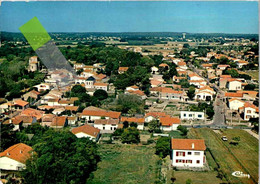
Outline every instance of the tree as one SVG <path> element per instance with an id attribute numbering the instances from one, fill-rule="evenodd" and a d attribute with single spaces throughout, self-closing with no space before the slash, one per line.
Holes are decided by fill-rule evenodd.
<path id="1" fill-rule="evenodd" d="M 137 128 L 133 127 L 131 127 L 124 129 L 124 130 L 121 136 L 122 143 L 126 143 L 129 144 L 134 143 L 138 143 L 140 142 L 140 138 L 139 131 L 138 132 Z"/>
<path id="2" fill-rule="evenodd" d="M 0 150 L 1 152 L 13 145 L 19 142 L 16 137 L 15 132 L 12 131 L 12 130 L 14 127 L 14 125 L 10 124 L 4 124 L 2 123 L 0 124 L 1 128 L 0 130 L 1 134 L 1 146 Z"/>
<path id="3" fill-rule="evenodd" d="M 159 157 L 164 158 L 168 155 L 170 154 L 170 139 L 172 138 L 168 137 L 160 137 L 157 141 L 156 145 L 155 149 L 156 147 L 156 153 Z"/>
<path id="4" fill-rule="evenodd" d="M 129 126 L 129 125 L 128 121 L 124 121 L 123 124 L 123 128 L 128 128 Z"/>
<path id="5" fill-rule="evenodd" d="M 136 124 L 138 123 L 132 122 L 130 123 L 130 127 L 135 127 L 136 129 L 138 125 Z"/>
<path id="6" fill-rule="evenodd" d="M 253 84 L 249 84 L 245 86 L 244 89 L 245 90 L 254 90 L 256 86 Z"/>
<path id="7" fill-rule="evenodd" d="M 107 98 L 108 98 L 108 96 L 107 92 L 101 89 L 99 89 L 95 91 L 93 95 L 95 97 L 99 100 L 103 100 Z"/>
<path id="8" fill-rule="evenodd" d="M 253 126 L 252 130 L 256 131 L 258 134 L 259 130 L 259 118 L 251 118 L 250 117 L 249 122 L 251 122 Z"/>
<path id="9" fill-rule="evenodd" d="M 129 112 L 131 109 L 132 113 L 134 110 L 136 113 L 140 113 L 144 111 L 144 103 L 142 99 L 140 97 L 136 95 L 126 94 L 121 94 L 118 96 L 117 103 L 117 110 L 122 112 L 125 113 Z"/>
<path id="10" fill-rule="evenodd" d="M 76 85 L 72 87 L 71 92 L 71 93 L 78 94 L 86 93 L 86 89 L 82 86 L 80 85 Z"/>
<path id="11" fill-rule="evenodd" d="M 190 99 L 191 100 L 194 98 L 195 94 L 195 87 L 191 86 L 190 86 L 188 91 L 187 94 L 187 95 Z"/>
<path id="12" fill-rule="evenodd" d="M 153 132 L 160 127 L 160 125 L 159 121 L 155 120 L 153 120 L 148 123 L 148 128 L 149 132 Z"/>
<path id="13" fill-rule="evenodd" d="M 87 138 L 83 138 L 79 139 L 69 131 L 56 131 L 51 129 L 46 131 L 43 135 L 33 147 L 33 148 L 36 153 L 32 158 L 27 160 L 26 165 L 26 169 L 22 173 L 26 183 L 34 184 L 49 183 L 69 183 L 73 184 L 80 183 L 86 183 L 86 181 L 92 171 L 96 170 L 97 164 L 100 159 L 97 153 L 97 144 Z"/>
<path id="14" fill-rule="evenodd" d="M 186 182 L 186 184 L 192 184 L 192 180 L 191 179 L 187 179 Z"/>
<path id="15" fill-rule="evenodd" d="M 188 131 L 187 127 L 180 125 L 177 127 L 177 130 L 181 131 L 182 135 L 186 136 L 188 132 Z"/>

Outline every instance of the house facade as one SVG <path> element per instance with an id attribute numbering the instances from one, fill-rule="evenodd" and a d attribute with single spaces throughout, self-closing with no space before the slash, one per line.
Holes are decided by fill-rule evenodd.
<path id="1" fill-rule="evenodd" d="M 176 167 L 203 167 L 205 162 L 206 162 L 206 158 L 204 154 L 204 152 L 206 149 L 206 148 L 204 140 L 200 139 L 171 139 L 172 160 L 172 165 Z"/>
<path id="2" fill-rule="evenodd" d="M 99 129 L 89 125 L 85 124 L 86 125 L 83 125 L 79 127 L 77 127 L 71 130 L 74 135 L 78 138 L 88 138 L 93 141 L 98 141 L 98 140 L 100 137 L 100 131 Z"/>
<path id="3" fill-rule="evenodd" d="M 193 119 L 204 120 L 205 118 L 205 114 L 204 112 L 188 111 L 181 111 L 180 114 L 180 119 L 183 120 L 195 120 Z"/>

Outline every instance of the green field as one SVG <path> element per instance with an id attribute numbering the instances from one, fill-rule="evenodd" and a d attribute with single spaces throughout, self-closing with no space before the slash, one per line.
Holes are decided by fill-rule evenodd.
<path id="1" fill-rule="evenodd" d="M 228 182 L 235 183 L 257 183 L 258 179 L 258 140 L 246 132 L 242 130 L 224 130 L 219 132 L 222 134 L 216 134 L 213 130 L 206 128 L 199 129 L 191 129 L 189 132 L 189 138 L 201 138 L 205 139 L 206 145 L 211 151 L 214 157 L 217 164 L 219 164 L 220 168 L 223 172 Z M 242 171 L 243 173 L 250 174 L 251 178 L 250 179 L 244 178 L 238 178 L 231 175 L 235 171 Z M 229 142 L 234 136 L 240 136 L 240 143 L 236 146 L 228 144 Z M 227 142 L 222 141 L 221 138 L 222 135 L 226 135 L 229 141 Z"/>
<path id="2" fill-rule="evenodd" d="M 259 80 L 259 71 L 258 70 L 256 71 L 247 71 L 246 73 L 250 75 L 253 79 Z"/>
<path id="3" fill-rule="evenodd" d="M 159 158 L 155 154 L 155 149 L 147 146 L 127 145 L 110 145 L 100 144 L 99 152 L 101 156 L 101 161 L 98 165 L 98 169 L 94 173 L 94 177 L 92 181 L 88 181 L 88 183 L 103 184 L 136 184 L 138 183 L 143 184 L 147 184 L 154 183 L 158 176 L 158 169 L 157 162 Z"/>
<path id="4" fill-rule="evenodd" d="M 191 179 L 192 183 L 193 184 L 217 184 L 221 183 L 221 181 L 220 179 L 216 177 L 217 173 L 217 172 L 212 171 L 208 172 L 202 172 L 184 171 L 174 171 L 174 177 L 176 178 L 176 182 L 175 180 L 174 184 L 185 184 L 187 180 L 187 179 Z"/>

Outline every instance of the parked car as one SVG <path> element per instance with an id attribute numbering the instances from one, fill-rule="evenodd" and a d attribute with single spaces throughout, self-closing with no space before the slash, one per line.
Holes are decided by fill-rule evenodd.
<path id="1" fill-rule="evenodd" d="M 227 137 L 226 136 L 222 136 L 222 140 L 224 141 L 228 141 Z"/>

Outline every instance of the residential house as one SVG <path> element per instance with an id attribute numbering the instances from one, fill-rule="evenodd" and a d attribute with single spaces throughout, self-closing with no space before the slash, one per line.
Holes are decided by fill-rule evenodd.
<path id="1" fill-rule="evenodd" d="M 169 116 L 164 112 L 149 112 L 145 114 L 145 122 L 149 122 L 153 120 L 159 120 L 159 118 Z"/>
<path id="2" fill-rule="evenodd" d="M 97 89 L 101 89 L 105 91 L 108 91 L 108 83 L 104 83 L 98 82 L 100 83 L 95 82 L 94 84 L 94 88 Z"/>
<path id="3" fill-rule="evenodd" d="M 171 89 L 173 88 L 161 87 L 159 93 L 159 97 L 162 99 L 177 100 L 185 101 L 186 97 L 185 99 L 185 92 L 183 91 L 178 91 Z"/>
<path id="4" fill-rule="evenodd" d="M 228 90 L 233 91 L 241 90 L 242 88 L 242 82 L 236 79 L 230 78 L 232 79 L 228 79 L 227 82 L 227 86 Z"/>
<path id="5" fill-rule="evenodd" d="M 37 120 L 35 116 L 25 115 L 19 115 L 14 117 L 16 118 L 14 119 L 17 119 L 17 121 L 22 121 L 22 126 L 25 127 L 31 126 L 32 124 L 37 123 Z"/>
<path id="6" fill-rule="evenodd" d="M 236 93 L 232 92 L 226 92 L 225 95 L 226 98 L 233 98 L 242 99 L 243 97 L 243 93 L 235 92 Z"/>
<path id="7" fill-rule="evenodd" d="M 218 65 L 217 68 L 221 70 L 224 70 L 228 67 L 230 67 L 230 65 Z"/>
<path id="8" fill-rule="evenodd" d="M 100 136 L 100 129 L 94 127 L 86 124 L 84 125 L 83 125 L 79 127 L 74 128 L 70 131 L 78 138 L 88 138 L 93 141 L 96 141 L 97 142 Z"/>
<path id="9" fill-rule="evenodd" d="M 38 92 L 42 92 L 48 90 L 52 89 L 51 88 L 51 85 L 47 83 L 43 83 L 36 85 L 33 87 L 38 89 L 37 90 Z"/>
<path id="10" fill-rule="evenodd" d="M 179 68 L 183 70 L 187 70 L 188 68 L 186 62 L 178 62 L 178 64 L 177 64 Z"/>
<path id="11" fill-rule="evenodd" d="M 53 114 L 44 114 L 41 120 L 41 126 L 44 126 L 42 127 L 46 126 L 50 127 L 53 121 L 53 119 L 57 116 Z"/>
<path id="12" fill-rule="evenodd" d="M 213 100 L 213 96 L 215 93 L 215 91 L 211 88 L 208 86 L 206 86 L 199 89 L 196 89 L 195 96 L 195 100 L 213 101 L 211 100 Z"/>
<path id="13" fill-rule="evenodd" d="M 243 111 L 243 119 L 247 121 L 251 118 L 255 118 L 259 117 L 259 108 L 255 106 L 255 105 L 248 102 L 246 102 L 243 107 L 241 107 L 239 108 L 239 112 L 242 113 Z"/>
<path id="14" fill-rule="evenodd" d="M 68 121 L 67 116 L 58 116 L 54 118 L 52 122 L 50 127 L 55 128 L 63 128 L 67 126 L 68 126 Z"/>
<path id="15" fill-rule="evenodd" d="M 19 119 L 14 117 L 14 118 L 9 119 L 3 122 L 3 124 L 13 124 L 13 126 L 14 126 L 12 130 L 15 131 L 19 131 L 22 126 L 22 121 L 23 123 L 22 119 Z"/>
<path id="16" fill-rule="evenodd" d="M 109 111 L 94 107 L 90 106 L 92 107 L 89 107 L 85 108 L 81 114 L 80 113 L 81 118 L 86 120 L 87 121 L 93 121 L 97 119 L 103 119 L 101 118 L 110 119 L 119 119 L 121 115 L 121 112 L 111 111 Z"/>
<path id="17" fill-rule="evenodd" d="M 180 114 L 180 119 L 183 120 L 193 120 L 197 119 L 200 120 L 204 120 L 205 118 L 205 114 L 204 112 L 188 111 L 181 111 Z"/>
<path id="18" fill-rule="evenodd" d="M 119 67 L 118 72 L 119 74 L 123 74 L 125 72 L 130 68 L 128 67 Z"/>
<path id="19" fill-rule="evenodd" d="M 69 116 L 67 117 L 68 121 L 68 125 L 75 126 L 77 123 L 78 117 L 76 116 Z"/>
<path id="20" fill-rule="evenodd" d="M 177 82 L 178 83 L 182 80 L 186 79 L 186 77 L 181 77 L 173 76 L 173 82 Z"/>
<path id="21" fill-rule="evenodd" d="M 169 65 L 165 63 L 161 63 L 159 66 L 159 68 L 162 68 L 166 70 L 169 70 Z"/>
<path id="22" fill-rule="evenodd" d="M 20 115 L 25 116 L 31 116 L 35 117 L 37 121 L 41 119 L 43 116 L 45 112 L 43 111 L 37 110 L 32 108 L 28 108 L 26 109 L 22 111 L 21 111 Z"/>
<path id="23" fill-rule="evenodd" d="M 242 67 L 248 65 L 248 62 L 243 60 L 238 60 L 240 61 L 236 61 L 238 62 L 236 63 L 238 68 L 244 68 Z"/>
<path id="24" fill-rule="evenodd" d="M 127 121 L 129 124 L 132 123 L 132 122 L 137 124 L 137 129 L 142 130 L 144 130 L 144 125 L 145 119 L 144 118 L 130 117 L 121 117 L 121 122 L 123 122 Z"/>
<path id="25" fill-rule="evenodd" d="M 245 102 L 239 99 L 235 98 L 232 98 L 228 100 L 228 103 L 229 109 L 234 110 L 239 110 L 239 108 L 243 107 L 245 103 Z"/>
<path id="26" fill-rule="evenodd" d="M 29 103 L 20 99 L 14 99 L 13 102 L 13 107 L 17 110 L 23 110 L 29 107 Z"/>
<path id="27" fill-rule="evenodd" d="M 135 85 L 127 87 L 126 86 L 126 90 L 129 91 L 135 91 L 139 90 L 139 87 Z"/>
<path id="28" fill-rule="evenodd" d="M 94 122 L 94 127 L 99 129 L 100 131 L 101 129 L 101 133 L 113 133 L 118 127 L 119 123 L 119 119 L 96 119 Z"/>
<path id="29" fill-rule="evenodd" d="M 164 116 L 166 117 L 161 117 L 159 118 L 160 124 L 161 124 L 160 129 L 164 131 L 168 131 L 177 130 L 177 128 L 180 124 L 180 122 L 181 122 L 179 118 L 168 116 Z"/>
<path id="30" fill-rule="evenodd" d="M 204 154 L 204 152 L 206 149 L 206 148 L 204 140 L 200 139 L 171 139 L 172 160 L 172 165 L 175 167 L 203 167 L 204 163 L 206 162 L 206 158 Z"/>
<path id="31" fill-rule="evenodd" d="M 31 157 L 33 153 L 32 151 L 32 147 L 22 143 L 18 143 L 10 147 L 4 151 L 0 153 L 0 168 L 1 170 L 12 171 L 19 171 L 26 168 L 26 160 L 30 158 Z"/>
<path id="32" fill-rule="evenodd" d="M 39 97 L 40 93 L 34 90 L 31 91 L 26 93 L 22 96 L 25 101 L 34 102 L 39 99 Z"/>

